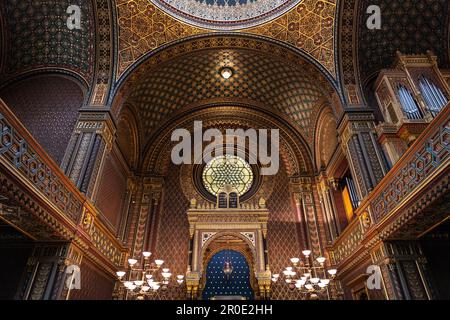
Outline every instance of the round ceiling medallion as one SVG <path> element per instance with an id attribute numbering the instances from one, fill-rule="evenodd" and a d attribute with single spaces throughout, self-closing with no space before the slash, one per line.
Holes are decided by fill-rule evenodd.
<path id="1" fill-rule="evenodd" d="M 168 13 L 185 22 L 201 27 L 220 30 L 233 30 L 251 27 L 266 22 L 279 16 L 286 12 L 298 4 L 302 0 L 149 0 L 161 9 Z"/>

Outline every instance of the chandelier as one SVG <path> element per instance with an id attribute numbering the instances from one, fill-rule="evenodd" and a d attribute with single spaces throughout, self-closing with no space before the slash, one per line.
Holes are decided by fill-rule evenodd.
<path id="1" fill-rule="evenodd" d="M 160 290 L 166 291 L 168 287 L 172 285 L 172 274 L 168 268 L 161 268 L 165 261 L 159 260 L 150 261 L 151 252 L 143 252 L 140 260 L 132 258 L 128 259 L 128 267 L 127 271 L 120 271 L 116 272 L 118 279 L 126 291 L 125 296 L 126 299 L 130 298 L 139 300 L 143 300 L 149 296 L 153 296 Z M 184 275 L 177 275 L 176 286 L 181 286 L 184 281 Z"/>
<path id="2" fill-rule="evenodd" d="M 296 290 L 306 297 L 306 296 L 312 299 L 317 299 L 322 294 L 326 292 L 328 293 L 328 289 L 330 285 L 335 278 L 337 273 L 337 269 L 326 269 L 325 265 L 326 259 L 325 257 L 319 257 L 314 259 L 311 254 L 311 250 L 303 250 L 304 259 L 296 258 L 290 258 L 292 266 L 286 267 L 281 276 L 278 274 L 272 274 L 272 280 L 275 284 L 282 278 L 284 278 L 284 282 L 288 285 L 291 290 Z"/>

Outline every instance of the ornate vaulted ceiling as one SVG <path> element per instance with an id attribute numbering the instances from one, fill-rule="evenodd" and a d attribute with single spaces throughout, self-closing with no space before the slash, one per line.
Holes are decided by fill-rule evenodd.
<path id="1" fill-rule="evenodd" d="M 448 22 L 450 6 L 448 0 L 362 0 L 359 5 L 358 26 L 358 34 L 357 39 L 359 70 L 362 83 L 377 75 L 381 69 L 392 67 L 396 58 L 396 50 L 406 54 L 422 54 L 431 49 L 438 57 L 440 67 L 448 67 L 449 53 L 449 26 Z M 382 13 L 382 31 L 370 30 L 366 27 L 366 15 L 362 14 L 369 5 L 379 5 Z"/>
<path id="2" fill-rule="evenodd" d="M 294 64 L 271 55 L 254 50 L 242 49 L 206 49 L 190 54 L 186 54 L 156 65 L 152 65 L 139 71 L 137 76 L 132 79 L 124 88 L 130 92 L 127 102 L 137 108 L 142 128 L 144 128 L 144 136 L 147 136 L 178 110 L 194 104 L 204 104 L 221 101 L 228 101 L 246 103 L 254 105 L 262 105 L 279 113 L 296 124 L 298 129 L 307 140 L 311 141 L 313 133 L 311 124 L 319 108 L 329 96 L 329 88 L 320 79 L 316 78 L 318 72 L 305 62 Z M 223 79 L 220 74 L 221 68 L 226 66 L 233 68 L 234 74 L 229 80 Z"/>
<path id="3" fill-rule="evenodd" d="M 6 54 L 6 62 L 3 68 L 4 77 L 11 77 L 20 73 L 45 67 L 49 68 L 54 67 L 69 69 L 75 72 L 89 82 L 92 75 L 95 63 L 95 57 L 94 53 L 95 43 L 94 12 L 91 0 L 4 0 L 0 6 L 4 19 L 5 30 L 4 35 L 7 40 L 5 47 L 0 49 Z M 66 10 L 71 5 L 78 5 L 82 11 L 82 30 L 70 30 L 66 25 Z"/>
<path id="4" fill-rule="evenodd" d="M 211 29 L 222 29 L 226 30 L 239 29 L 259 24 L 274 18 L 282 14 L 297 5 L 302 0 L 152 0 L 152 2 L 160 8 L 169 12 L 180 19 L 189 23 Z"/>
<path id="5" fill-rule="evenodd" d="M 285 14 L 269 22 L 250 28 L 241 19 L 235 19 L 234 28 L 241 27 L 237 32 L 266 36 L 276 40 L 283 41 L 306 52 L 324 66 L 331 74 L 335 76 L 334 32 L 336 8 L 336 0 L 323 1 L 319 0 L 288 1 L 282 0 L 260 0 L 254 1 L 240 0 L 239 10 L 247 6 L 260 7 L 261 14 L 249 20 L 264 22 L 289 8 L 294 4 L 300 3 Z M 159 4 L 159 8 L 147 0 L 117 0 L 117 4 L 119 28 L 119 60 L 117 76 L 121 76 L 123 72 L 147 53 L 171 42 L 195 35 L 210 33 L 212 30 L 195 26 L 200 23 L 193 13 L 188 17 L 179 10 L 174 9 L 181 3 L 192 3 L 192 5 L 202 3 L 200 0 L 168 1 L 152 1 Z M 180 22 L 174 16 L 178 18 L 184 16 L 186 21 L 191 23 Z M 229 0 L 228 3 L 236 3 L 237 0 Z M 186 12 L 191 10 L 184 6 Z M 264 12 L 270 13 L 266 18 Z M 212 4 L 210 10 L 215 10 Z M 208 24 L 214 29 L 214 24 Z M 233 13 L 232 7 L 228 12 Z M 222 11 L 228 9 L 221 7 Z M 203 14 L 196 12 L 199 16 Z M 217 28 L 221 27 L 220 22 Z M 203 0 L 208 2 L 213 0 Z M 271 6 L 275 10 L 270 10 Z M 214 12 L 210 14 L 214 17 Z"/>

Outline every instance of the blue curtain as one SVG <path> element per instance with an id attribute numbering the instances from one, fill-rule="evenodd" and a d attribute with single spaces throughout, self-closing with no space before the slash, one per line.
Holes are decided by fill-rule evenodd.
<path id="1" fill-rule="evenodd" d="M 214 255 L 209 262 L 206 269 L 206 285 L 203 291 L 203 299 L 209 299 L 218 296 L 243 296 L 250 300 L 254 298 L 254 295 L 250 283 L 250 269 L 246 259 L 241 253 L 231 250 L 223 250 Z M 231 262 L 233 269 L 231 275 L 227 278 L 223 271 L 225 262 Z"/>

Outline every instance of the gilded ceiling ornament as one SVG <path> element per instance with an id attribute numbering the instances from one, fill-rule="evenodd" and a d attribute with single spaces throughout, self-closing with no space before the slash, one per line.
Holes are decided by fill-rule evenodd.
<path id="1" fill-rule="evenodd" d="M 281 15 L 297 5 L 302 0 L 150 0 L 158 7 L 168 13 L 185 22 L 193 25 L 210 29 L 221 30 L 229 30 L 242 29 L 264 23 Z"/>
<path id="2" fill-rule="evenodd" d="M 287 43 L 306 52 L 323 66 L 332 76 L 336 76 L 334 37 L 335 30 L 336 0 L 325 1 L 319 0 L 303 0 L 301 1 L 280 1 L 297 4 L 283 14 L 272 16 L 261 24 L 242 24 L 236 33 L 244 32 L 245 33 L 263 36 Z M 148 0 L 117 0 L 118 21 L 119 29 L 119 62 L 117 68 L 117 80 L 121 77 L 130 67 L 146 54 L 163 46 L 176 41 L 198 35 L 211 33 L 211 29 L 178 20 L 170 10 L 160 10 L 162 1 L 153 1 L 161 4 L 157 6 Z M 196 0 L 184 0 L 195 3 Z M 256 4 L 263 0 L 256 0 Z M 248 1 L 246 0 L 234 0 L 238 1 Z"/>

